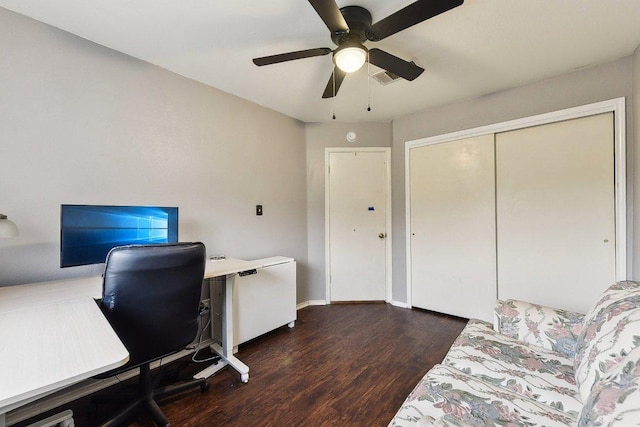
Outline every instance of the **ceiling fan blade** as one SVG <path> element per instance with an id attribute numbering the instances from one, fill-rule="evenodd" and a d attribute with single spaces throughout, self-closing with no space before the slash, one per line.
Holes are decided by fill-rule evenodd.
<path id="1" fill-rule="evenodd" d="M 378 41 L 444 12 L 459 6 L 463 4 L 464 0 L 419 0 L 372 25 L 367 36 L 371 41 Z"/>
<path id="2" fill-rule="evenodd" d="M 347 74 L 336 66 L 334 66 L 334 71 L 330 77 L 326 87 L 322 96 L 322 98 L 332 98 L 336 94 L 337 94 L 340 87 L 346 75 Z M 334 74 L 335 72 L 335 90 L 334 87 Z"/>
<path id="3" fill-rule="evenodd" d="M 331 32 L 346 32 L 350 30 L 340 10 L 334 0 L 309 0 L 309 2 L 314 8 L 320 17 Z"/>
<path id="4" fill-rule="evenodd" d="M 424 69 L 418 66 L 414 62 L 409 62 L 395 56 L 377 48 L 369 49 L 369 62 L 407 80 L 412 81 L 423 73 Z"/>
<path id="5" fill-rule="evenodd" d="M 288 61 L 306 58 L 311 57 L 327 55 L 333 51 L 329 48 L 314 48 L 316 49 L 311 49 L 292 52 L 256 58 L 253 59 L 254 65 L 261 66 L 268 65 Z"/>

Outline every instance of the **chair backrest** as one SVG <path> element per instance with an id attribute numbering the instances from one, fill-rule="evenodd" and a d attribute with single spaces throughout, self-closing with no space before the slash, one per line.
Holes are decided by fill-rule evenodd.
<path id="1" fill-rule="evenodd" d="M 199 306 L 206 259 L 206 252 L 203 243 L 178 243 L 174 244 L 124 246 L 113 248 L 107 256 L 103 285 L 103 297 L 100 305 L 104 314 L 131 355 L 129 362 L 117 371 L 135 367 L 181 350 L 195 339 L 198 329 Z"/>

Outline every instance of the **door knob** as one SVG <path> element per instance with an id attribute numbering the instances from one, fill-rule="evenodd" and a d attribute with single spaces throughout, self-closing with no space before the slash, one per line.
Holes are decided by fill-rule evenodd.
<path id="1" fill-rule="evenodd" d="M 386 236 L 386 234 L 384 233 L 379 233 L 378 236 L 380 239 L 384 239 Z"/>

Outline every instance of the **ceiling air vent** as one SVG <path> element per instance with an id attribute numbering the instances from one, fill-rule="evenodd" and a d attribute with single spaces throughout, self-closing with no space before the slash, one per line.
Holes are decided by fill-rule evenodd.
<path id="1" fill-rule="evenodd" d="M 372 75 L 370 76 L 382 85 L 387 85 L 394 82 L 400 78 L 399 76 L 388 71 L 385 70 Z"/>

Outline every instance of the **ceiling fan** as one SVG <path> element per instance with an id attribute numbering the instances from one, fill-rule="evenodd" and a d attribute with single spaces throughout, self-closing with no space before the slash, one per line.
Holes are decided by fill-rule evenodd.
<path id="1" fill-rule="evenodd" d="M 409 62 L 377 48 L 368 49 L 362 44 L 367 41 L 376 42 L 426 20 L 463 4 L 464 0 L 418 0 L 372 25 L 372 16 L 368 10 L 359 6 L 338 7 L 334 0 L 308 0 L 330 31 L 330 35 L 337 48 L 333 49 L 327 47 L 303 50 L 268 56 L 253 59 L 254 65 L 261 66 L 333 53 L 334 68 L 323 94 L 322 98 L 330 98 L 336 95 L 347 73 L 357 71 L 367 61 L 391 73 L 410 81 L 418 77 L 425 70 L 413 62 Z"/>

